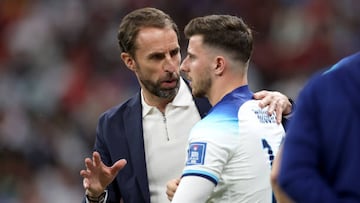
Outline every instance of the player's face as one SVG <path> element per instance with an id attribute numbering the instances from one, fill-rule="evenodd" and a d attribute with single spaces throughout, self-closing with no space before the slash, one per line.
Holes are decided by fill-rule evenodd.
<path id="1" fill-rule="evenodd" d="M 193 35 L 195 36 L 190 37 L 187 51 L 187 55 L 181 65 L 181 70 L 186 74 L 187 78 L 190 82 L 192 88 L 192 92 L 194 96 L 199 97 L 207 96 L 209 90 L 212 84 L 211 67 L 211 56 L 209 52 L 204 48 L 202 41 L 202 36 L 198 35 Z"/>
<path id="2" fill-rule="evenodd" d="M 176 32 L 170 28 L 142 28 L 139 32 L 135 43 L 136 47 L 134 63 L 134 71 L 145 93 L 149 93 L 158 97 L 168 99 L 173 99 L 177 94 L 179 87 L 179 80 L 180 76 L 179 69 L 181 57 L 180 54 L 180 49 Z"/>

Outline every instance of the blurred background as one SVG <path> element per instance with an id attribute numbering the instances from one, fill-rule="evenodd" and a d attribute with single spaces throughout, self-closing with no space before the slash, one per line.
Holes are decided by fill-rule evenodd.
<path id="1" fill-rule="evenodd" d="M 208 14 L 232 14 L 240 16 L 251 26 L 255 34 L 255 44 L 249 79 L 251 90 L 256 91 L 261 89 L 278 90 L 295 99 L 298 93 L 311 74 L 330 65 L 342 57 L 360 50 L 360 1 L 356 0 L 189 0 L 174 1 L 165 0 L 0 0 L 0 203 L 49 203 L 80 202 L 83 197 L 82 180 L 78 172 L 84 167 L 84 158 L 90 155 L 95 137 L 95 130 L 99 115 L 108 108 L 122 102 L 138 89 L 137 81 L 130 71 L 125 68 L 120 59 L 116 36 L 119 23 L 124 15 L 134 9 L 149 6 L 160 8 L 173 17 L 182 32 L 185 25 L 191 18 Z M 182 37 L 182 55 L 186 54 L 186 40 Z"/>

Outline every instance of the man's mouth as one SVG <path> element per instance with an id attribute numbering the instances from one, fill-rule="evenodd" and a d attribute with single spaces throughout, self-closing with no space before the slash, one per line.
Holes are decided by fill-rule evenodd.
<path id="1" fill-rule="evenodd" d="M 166 80 L 162 82 L 163 89 L 164 88 L 172 88 L 176 87 L 177 83 L 177 80 L 176 79 L 172 79 L 170 80 Z"/>

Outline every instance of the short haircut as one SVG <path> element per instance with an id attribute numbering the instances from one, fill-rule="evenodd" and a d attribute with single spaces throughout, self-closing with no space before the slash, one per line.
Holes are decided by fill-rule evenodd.
<path id="1" fill-rule="evenodd" d="M 123 18 L 120 24 L 118 32 L 118 43 L 122 52 L 126 52 L 133 56 L 134 56 L 136 48 L 137 48 L 135 43 L 138 33 L 141 28 L 152 27 L 160 28 L 164 28 L 168 27 L 173 29 L 176 32 L 179 42 L 180 38 L 178 28 L 174 21 L 169 15 L 158 9 L 154 8 L 147 7 L 132 11 Z"/>
<path id="2" fill-rule="evenodd" d="M 252 51 L 253 45 L 253 38 L 251 30 L 244 22 L 241 18 L 235 16 L 227 15 L 207 15 L 209 16 L 199 17 L 195 18 L 188 23 L 185 27 L 185 31 L 184 32 L 186 37 L 189 38 L 194 35 L 199 35 L 203 36 L 203 43 L 215 47 L 220 48 L 232 54 L 235 60 L 240 60 L 245 63 L 250 59 Z"/>

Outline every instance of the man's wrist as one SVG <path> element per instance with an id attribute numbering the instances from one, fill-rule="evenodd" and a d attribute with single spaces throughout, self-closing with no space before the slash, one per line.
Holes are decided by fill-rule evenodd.
<path id="1" fill-rule="evenodd" d="M 288 111 L 282 115 L 285 117 L 291 117 L 291 116 L 293 113 L 295 105 L 294 101 L 290 98 L 288 98 L 288 100 L 290 104 L 290 111 Z"/>
<path id="2" fill-rule="evenodd" d="M 88 203 L 104 203 L 106 198 L 106 191 L 104 191 L 104 192 L 97 196 L 89 195 L 91 194 L 86 194 L 86 198 Z"/>

